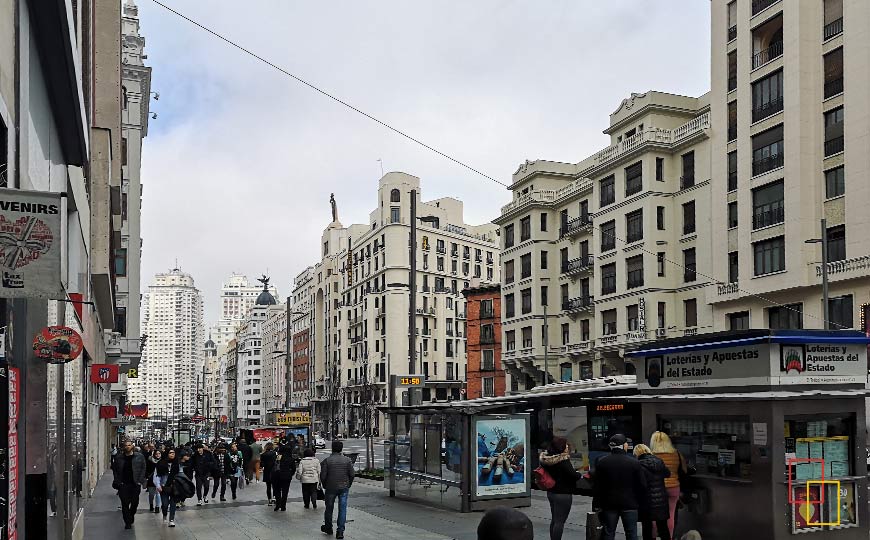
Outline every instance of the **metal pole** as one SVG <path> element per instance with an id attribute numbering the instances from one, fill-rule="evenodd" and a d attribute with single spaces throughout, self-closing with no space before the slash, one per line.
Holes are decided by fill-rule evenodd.
<path id="1" fill-rule="evenodd" d="M 389 401 L 388 399 L 390 414 L 390 441 L 389 464 L 389 497 L 395 497 L 395 474 L 396 430 L 396 426 L 397 416 L 394 411 L 395 405 L 395 393 L 396 387 L 395 382 L 396 376 L 391 374 L 389 377 Z"/>
<path id="2" fill-rule="evenodd" d="M 286 371 L 285 376 L 286 394 L 284 407 L 288 409 L 292 406 L 292 395 L 294 379 L 293 378 L 293 365 L 291 355 L 292 336 L 291 331 L 292 314 L 291 307 L 291 296 L 288 296 L 286 302 L 286 322 L 285 367 Z"/>
<path id="3" fill-rule="evenodd" d="M 417 191 L 413 189 L 410 192 L 410 229 L 409 252 L 409 366 L 411 375 L 416 373 L 416 304 L 416 224 L 417 217 L 416 202 Z"/>
<path id="4" fill-rule="evenodd" d="M 828 243 L 826 225 L 826 219 L 822 218 L 821 221 L 821 233 L 822 255 L 822 287 L 823 307 L 824 327 L 825 331 L 830 329 L 829 306 L 828 273 Z"/>
<path id="5" fill-rule="evenodd" d="M 543 303 L 544 325 L 544 334 L 543 338 L 544 352 L 544 366 L 543 383 L 544 385 L 548 384 L 549 380 L 548 355 L 548 327 L 547 304 L 546 297 Z"/>

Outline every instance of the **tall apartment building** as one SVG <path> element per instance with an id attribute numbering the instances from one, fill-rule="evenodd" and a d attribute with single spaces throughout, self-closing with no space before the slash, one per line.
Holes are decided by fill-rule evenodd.
<path id="1" fill-rule="evenodd" d="M 236 333 L 236 379 L 235 383 L 236 401 L 236 417 L 237 426 L 253 425 L 266 421 L 267 399 L 263 385 L 263 334 L 269 308 L 276 305 L 276 300 L 269 291 L 268 278 L 264 278 L 264 286 L 256 298 L 252 307 Z"/>
<path id="2" fill-rule="evenodd" d="M 829 307 L 831 328 L 859 328 L 870 299 L 870 237 L 866 234 L 870 203 L 870 154 L 868 144 L 870 129 L 870 3 L 860 0 L 832 0 L 801 2 L 767 0 L 730 2 L 712 1 L 711 63 L 712 67 L 711 116 L 715 127 L 711 140 L 713 177 L 711 214 L 713 230 L 723 232 L 711 237 L 712 258 L 723 262 L 712 269 L 717 283 L 709 291 L 715 329 L 770 328 L 823 328 L 822 245 L 805 241 L 827 236 L 827 263 L 830 282 Z M 826 230 L 822 233 L 820 219 L 826 219 Z"/>
<path id="3" fill-rule="evenodd" d="M 203 361 L 205 368 L 205 378 L 202 384 L 204 399 L 202 413 L 213 424 L 213 420 L 222 414 L 223 404 L 219 390 L 220 372 L 220 362 L 216 345 L 210 337 L 203 346 Z"/>
<path id="4" fill-rule="evenodd" d="M 138 9 L 133 0 L 128 0 L 123 4 L 121 26 L 121 132 L 120 149 L 121 153 L 120 206 L 121 217 L 120 246 L 114 249 L 114 273 L 116 280 L 116 294 L 113 332 L 107 334 L 107 356 L 117 358 L 122 367 L 121 383 L 112 386 L 112 391 L 121 394 L 118 405 L 122 409 L 127 396 L 126 371 L 130 368 L 138 366 L 141 355 L 140 308 L 141 257 L 142 251 L 141 224 L 142 191 L 141 172 L 143 141 L 147 135 L 150 110 L 151 84 L 151 68 L 144 65 L 144 53 L 145 39 L 140 33 Z"/>
<path id="5" fill-rule="evenodd" d="M 233 273 L 226 282 L 222 284 L 220 299 L 221 308 L 220 319 L 211 330 L 211 334 L 219 350 L 235 337 L 235 333 L 247 316 L 262 291 L 262 287 L 258 285 L 252 285 L 245 275 Z M 273 286 L 269 286 L 269 292 L 274 298 L 278 297 L 277 289 Z"/>
<path id="6" fill-rule="evenodd" d="M 134 403 L 148 403 L 150 412 L 176 421 L 195 412 L 196 382 L 202 371 L 204 334 L 202 319 L 203 307 L 201 293 L 195 286 L 193 277 L 179 269 L 174 269 L 168 272 L 156 274 L 143 299 L 143 328 L 148 337 L 144 350 L 138 379 L 130 379 L 130 400 Z"/>
<path id="7" fill-rule="evenodd" d="M 311 354 L 309 334 L 312 312 L 314 284 L 314 267 L 308 267 L 295 277 L 293 290 L 290 300 L 292 304 L 290 315 L 291 319 L 291 348 L 292 360 L 291 383 L 291 405 L 298 407 L 307 406 L 310 402 L 314 370 L 310 363 Z"/>
<path id="8" fill-rule="evenodd" d="M 465 308 L 461 292 L 473 278 L 496 283 L 499 278 L 495 225 L 470 226 L 464 223 L 462 202 L 448 197 L 423 203 L 419 178 L 395 171 L 380 178 L 377 195 L 378 203 L 366 223 L 345 227 L 338 221 L 337 208 L 333 205 L 333 220 L 321 237 L 322 259 L 313 267 L 313 298 L 309 345 L 312 352 L 314 420 L 315 428 L 364 431 L 364 408 L 387 401 L 387 382 L 390 374 L 422 373 L 427 379 L 422 394 L 423 401 L 458 399 L 465 380 Z M 408 286 L 410 267 L 409 245 L 411 192 L 416 192 L 417 224 L 416 269 L 416 335 L 409 337 L 410 296 Z M 383 433 L 383 417 L 374 414 L 372 429 Z M 415 365 L 409 365 L 409 344 L 413 344 L 417 358 Z"/>
<path id="9" fill-rule="evenodd" d="M 465 397 L 469 399 L 488 397 L 504 396 L 506 391 L 506 380 L 505 371 L 501 361 L 501 301 L 500 286 L 495 284 L 480 286 L 473 286 L 462 291 L 466 301 L 467 319 L 467 385 Z"/>
<path id="10" fill-rule="evenodd" d="M 287 304 L 277 304 L 269 306 L 266 311 L 266 318 L 263 328 L 263 347 L 262 388 L 265 407 L 264 413 L 270 410 L 284 408 L 287 396 L 287 329 Z"/>
<path id="11" fill-rule="evenodd" d="M 696 98 L 653 92 L 628 97 L 610 116 L 610 124 L 604 133 L 610 136 L 611 145 L 576 164 L 545 161 L 525 162 L 513 176 L 514 201 L 504 206 L 496 222 L 501 226 L 503 362 L 511 377 L 511 390 L 525 389 L 546 382 L 578 379 L 624 372 L 632 368 L 623 361 L 624 352 L 649 339 L 692 334 L 712 327 L 703 275 L 710 275 L 709 245 L 698 241 L 709 238 L 710 142 L 709 96 Z M 544 378 L 545 364 L 550 374 Z"/>

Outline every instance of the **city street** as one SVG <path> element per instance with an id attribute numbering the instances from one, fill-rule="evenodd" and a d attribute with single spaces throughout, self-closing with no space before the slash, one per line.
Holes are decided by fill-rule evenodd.
<path id="1" fill-rule="evenodd" d="M 365 468 L 366 464 L 366 440 L 362 438 L 358 439 L 352 438 L 350 439 L 342 439 L 344 446 L 343 453 L 348 454 L 355 453 L 359 454 L 354 467 L 358 470 Z M 374 441 L 374 468 L 379 469 L 384 469 L 384 445 L 382 439 L 376 438 Z M 331 440 L 326 440 L 327 449 L 317 449 L 317 458 L 321 460 L 325 458 L 330 454 Z"/>
<path id="2" fill-rule="evenodd" d="M 166 527 L 159 514 L 149 514 L 147 496 L 143 491 L 133 530 L 124 530 L 117 498 L 111 487 L 112 475 L 108 472 L 99 482 L 93 498 L 88 501 L 85 517 L 88 538 L 111 538 L 145 540 L 168 539 L 207 540 L 297 540 L 325 537 L 319 530 L 323 514 L 322 502 L 317 509 L 303 509 L 299 484 L 295 479 L 291 485 L 287 512 L 274 512 L 272 507 L 266 505 L 264 484 L 253 484 L 239 492 L 238 500 L 196 507 L 195 499 L 188 500 L 187 506 L 178 510 L 175 529 Z M 362 540 L 410 538 L 425 540 L 476 540 L 476 528 L 482 513 L 463 514 L 390 498 L 380 482 L 357 480 L 350 492 L 346 538 Z M 534 523 L 536 539 L 547 539 L 550 514 L 545 494 L 535 492 L 532 507 L 522 509 Z M 585 539 L 585 516 L 590 506 L 588 499 L 577 497 L 565 529 L 564 538 Z M 620 532 L 616 538 L 624 539 Z"/>

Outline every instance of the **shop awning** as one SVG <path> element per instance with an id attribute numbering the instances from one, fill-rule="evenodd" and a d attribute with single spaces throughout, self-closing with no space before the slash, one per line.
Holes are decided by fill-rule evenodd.
<path id="1" fill-rule="evenodd" d="M 692 351 L 706 350 L 768 343 L 805 344 L 809 343 L 822 344 L 859 344 L 870 345 L 870 339 L 863 332 L 848 330 L 836 331 L 814 330 L 779 330 L 758 329 L 754 330 L 718 332 L 704 335 L 663 340 L 645 345 L 635 350 L 625 353 L 629 357 L 637 357 L 654 356 Z"/>
<path id="2" fill-rule="evenodd" d="M 852 398 L 870 395 L 870 389 L 863 389 L 832 390 L 824 389 L 817 389 L 801 391 L 790 391 L 784 390 L 736 393 L 716 393 L 643 395 L 627 396 L 626 400 L 632 402 L 659 402 L 682 401 L 757 401 L 805 399 L 823 399 Z"/>
<path id="3" fill-rule="evenodd" d="M 557 383 L 536 387 L 520 394 L 499 397 L 479 398 L 470 400 L 426 403 L 414 406 L 404 406 L 392 408 L 386 407 L 379 408 L 383 413 L 412 414 L 430 414 L 452 412 L 463 414 L 474 414 L 515 405 L 532 404 L 546 400 L 557 398 L 577 398 L 578 402 L 586 399 L 609 398 L 620 398 L 638 393 L 635 375 L 620 375 L 611 377 L 602 377 L 590 379 Z"/>

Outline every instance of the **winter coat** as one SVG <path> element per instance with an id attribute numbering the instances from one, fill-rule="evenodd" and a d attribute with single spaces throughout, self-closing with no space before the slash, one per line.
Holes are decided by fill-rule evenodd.
<path id="1" fill-rule="evenodd" d="M 549 491 L 556 494 L 573 494 L 576 488 L 576 483 L 582 476 L 582 474 L 574 470 L 568 453 L 553 455 L 543 452 L 540 456 L 540 462 L 543 467 L 555 481 L 554 487 Z"/>
<path id="2" fill-rule="evenodd" d="M 621 448 L 611 450 L 611 454 L 603 457 L 597 462 L 593 479 L 593 507 L 605 510 L 638 510 L 647 496 L 646 477 L 643 469 L 637 459 L 627 454 Z"/>
<path id="3" fill-rule="evenodd" d="M 669 519 L 669 505 L 668 494 L 665 485 L 665 479 L 672 475 L 663 461 L 657 456 L 650 454 L 644 454 L 637 458 L 645 473 L 647 488 L 647 495 L 641 506 L 640 516 L 642 520 L 647 521 L 665 520 Z"/>
<path id="4" fill-rule="evenodd" d="M 296 462 L 292 456 L 293 449 L 286 445 L 278 450 L 275 464 L 272 475 L 272 483 L 288 483 L 292 480 L 293 476 L 296 471 Z"/>
<path id="5" fill-rule="evenodd" d="M 194 472 L 197 477 L 204 479 L 212 475 L 212 472 L 216 465 L 213 454 L 209 451 L 204 451 L 201 456 L 197 451 L 190 460 L 192 463 Z"/>
<path id="6" fill-rule="evenodd" d="M 212 476 L 217 479 L 222 477 L 225 478 L 233 476 L 236 471 L 236 465 L 233 464 L 229 454 L 225 452 L 218 452 L 215 456 L 215 467 L 213 471 Z"/>
<path id="7" fill-rule="evenodd" d="M 124 466 L 127 459 L 132 460 L 132 471 L 134 483 L 140 486 L 144 485 L 146 481 L 146 465 L 144 455 L 135 451 L 129 457 L 123 453 L 119 453 L 116 457 L 112 467 L 114 478 L 114 482 L 119 484 L 123 483 Z"/>
<path id="8" fill-rule="evenodd" d="M 271 474 L 275 465 L 277 455 L 275 449 L 263 452 L 260 457 L 261 465 L 263 469 L 264 473 L 264 478 L 271 482 Z"/>
<path id="9" fill-rule="evenodd" d="M 153 475 L 157 464 L 159 460 L 156 460 L 152 457 L 148 457 L 146 460 L 146 487 L 151 488 L 155 487 L 153 480 Z"/>
<path id="10" fill-rule="evenodd" d="M 297 480 L 304 484 L 315 484 L 320 481 L 321 463 L 314 457 L 304 457 L 299 463 L 296 473 Z"/>
<path id="11" fill-rule="evenodd" d="M 241 454 L 243 461 L 242 465 L 245 466 L 251 461 L 253 453 L 250 446 L 244 442 L 238 445 L 238 450 Z"/>
<path id="12" fill-rule="evenodd" d="M 329 491 L 337 491 L 350 488 L 353 482 L 354 476 L 353 463 L 351 459 L 339 453 L 333 453 L 321 462 L 320 480 L 324 490 Z"/>
<path id="13" fill-rule="evenodd" d="M 226 455 L 231 466 L 231 472 L 226 476 L 232 476 L 236 474 L 243 469 L 245 463 L 242 451 L 236 451 L 234 454 L 232 451 L 228 451 Z"/>
<path id="14" fill-rule="evenodd" d="M 680 487 L 679 474 L 680 467 L 683 466 L 685 473 L 685 468 L 682 464 L 681 455 L 677 452 L 676 452 L 654 454 L 661 459 L 670 472 L 670 476 L 665 481 L 666 488 Z"/>

